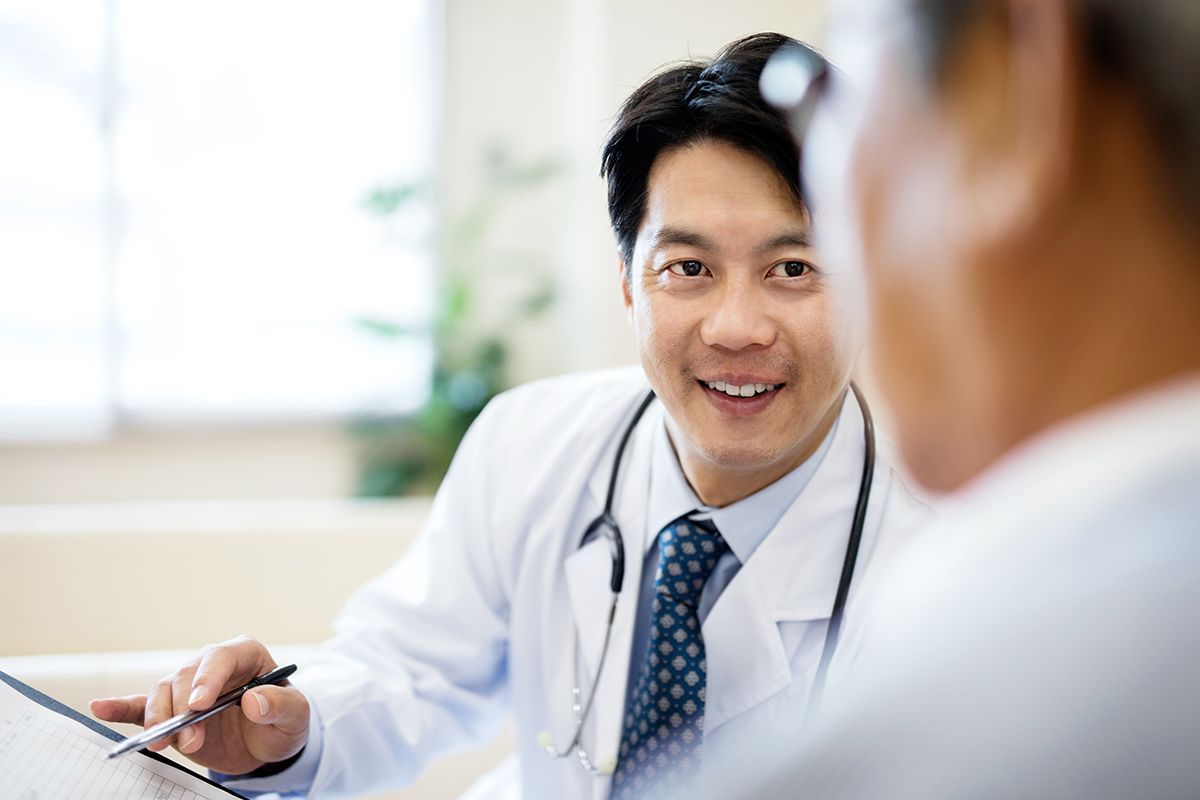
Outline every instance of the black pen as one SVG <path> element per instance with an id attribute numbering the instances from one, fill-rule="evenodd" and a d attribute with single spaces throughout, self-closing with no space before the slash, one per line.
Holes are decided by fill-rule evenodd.
<path id="1" fill-rule="evenodd" d="M 258 686 L 282 683 L 298 669 L 294 664 L 278 668 L 220 696 L 210 708 L 200 711 L 185 712 L 144 730 L 141 734 L 125 739 L 109 752 L 108 758 L 114 758 L 135 750 L 139 750 L 174 734 L 186 727 L 204 720 L 238 703 L 246 692 Z"/>

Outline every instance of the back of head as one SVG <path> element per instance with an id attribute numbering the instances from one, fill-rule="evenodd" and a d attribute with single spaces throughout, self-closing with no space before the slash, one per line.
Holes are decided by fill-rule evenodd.
<path id="1" fill-rule="evenodd" d="M 1124 87 L 1139 100 L 1159 141 L 1164 172 L 1191 217 L 1200 213 L 1200 3 L 1196 0 L 1065 0 L 1076 19 L 1086 64 L 1094 78 Z M 914 11 L 927 47 L 927 66 L 935 76 L 941 71 L 971 18 L 986 8 L 989 0 L 915 0 Z"/>
<path id="2" fill-rule="evenodd" d="M 629 263 L 645 209 L 648 176 L 657 157 L 666 150 L 708 140 L 725 142 L 762 158 L 780 175 L 801 205 L 804 201 L 800 183 L 798 154 L 783 115 L 765 102 L 759 91 L 759 77 L 766 62 L 775 51 L 784 46 L 805 47 L 798 42 L 778 33 L 759 33 L 731 43 L 710 61 L 690 61 L 674 65 L 649 78 L 625 101 L 613 125 L 603 151 L 601 175 L 607 180 L 610 220 L 622 255 Z"/>
<path id="3" fill-rule="evenodd" d="M 870 352 L 878 385 L 888 394 L 897 433 L 913 473 L 936 490 L 954 490 L 966 484 L 1020 445 L 1088 413 L 1200 371 L 1200 97 L 1194 87 L 1200 72 L 1200 1 L 1173 0 L 837 0 L 845 14 L 831 51 L 854 71 L 860 91 L 847 90 L 824 105 L 828 118 L 844 123 L 847 133 L 810 139 L 810 156 L 837 154 L 848 167 L 831 173 L 847 186 L 847 238 L 858 243 L 874 314 Z"/>

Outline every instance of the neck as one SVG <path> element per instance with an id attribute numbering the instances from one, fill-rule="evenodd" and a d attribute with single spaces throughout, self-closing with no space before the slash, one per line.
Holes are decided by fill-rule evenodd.
<path id="1" fill-rule="evenodd" d="M 1149 198 L 1124 196 L 1119 204 L 1088 220 L 1082 219 L 1065 232 L 1047 260 L 1028 262 L 1021 272 L 1032 278 L 986 288 L 994 312 L 988 319 L 987 341 L 974 356 L 982 363 L 994 366 L 972 400 L 978 414 L 973 423 L 977 447 L 966 467 L 969 478 L 1017 445 L 1065 420 L 1188 373 L 1200 370 L 1200 247 L 1174 223 L 1174 213 L 1163 213 Z"/>
<path id="2" fill-rule="evenodd" d="M 768 463 L 747 465 L 718 463 L 689 448 L 681 448 L 675 443 L 683 440 L 668 415 L 667 420 L 668 434 L 686 479 L 700 501 L 708 506 L 720 508 L 741 500 L 767 487 L 801 465 L 815 454 L 833 426 L 841 411 L 845 395 L 844 391 L 835 400 L 814 429 L 794 450 Z"/>

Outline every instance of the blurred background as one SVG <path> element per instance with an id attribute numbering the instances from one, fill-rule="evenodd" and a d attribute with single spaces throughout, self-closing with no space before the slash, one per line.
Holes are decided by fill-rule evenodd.
<path id="1" fill-rule="evenodd" d="M 620 304 L 598 156 L 608 125 L 623 98 L 654 69 L 679 58 L 708 55 L 742 34 L 773 29 L 819 44 L 826 7 L 821 0 L 750 0 L 729 4 L 652 0 L 358 0 L 337 4 L 260 0 L 190 4 L 145 0 L 0 0 L 0 495 L 0 667 L 81 708 L 89 695 L 136 692 L 202 644 L 245 632 L 299 651 L 324 637 L 345 595 L 402 553 L 421 521 L 460 434 L 490 396 L 508 385 L 563 372 L 632 363 L 636 357 Z M 412 796 L 454 796 L 477 768 L 504 753 L 505 741 L 432 778 Z M 191 593 L 173 586 L 207 571 L 222 575 L 223 591 Z"/>

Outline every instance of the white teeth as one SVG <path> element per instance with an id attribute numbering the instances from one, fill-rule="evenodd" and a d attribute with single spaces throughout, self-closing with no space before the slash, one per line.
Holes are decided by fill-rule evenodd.
<path id="1" fill-rule="evenodd" d="M 774 391 L 778 385 L 774 384 L 749 384 L 741 385 L 729 384 L 723 381 L 705 381 L 707 387 L 716 391 L 723 392 L 732 397 L 749 397 L 766 392 Z"/>

